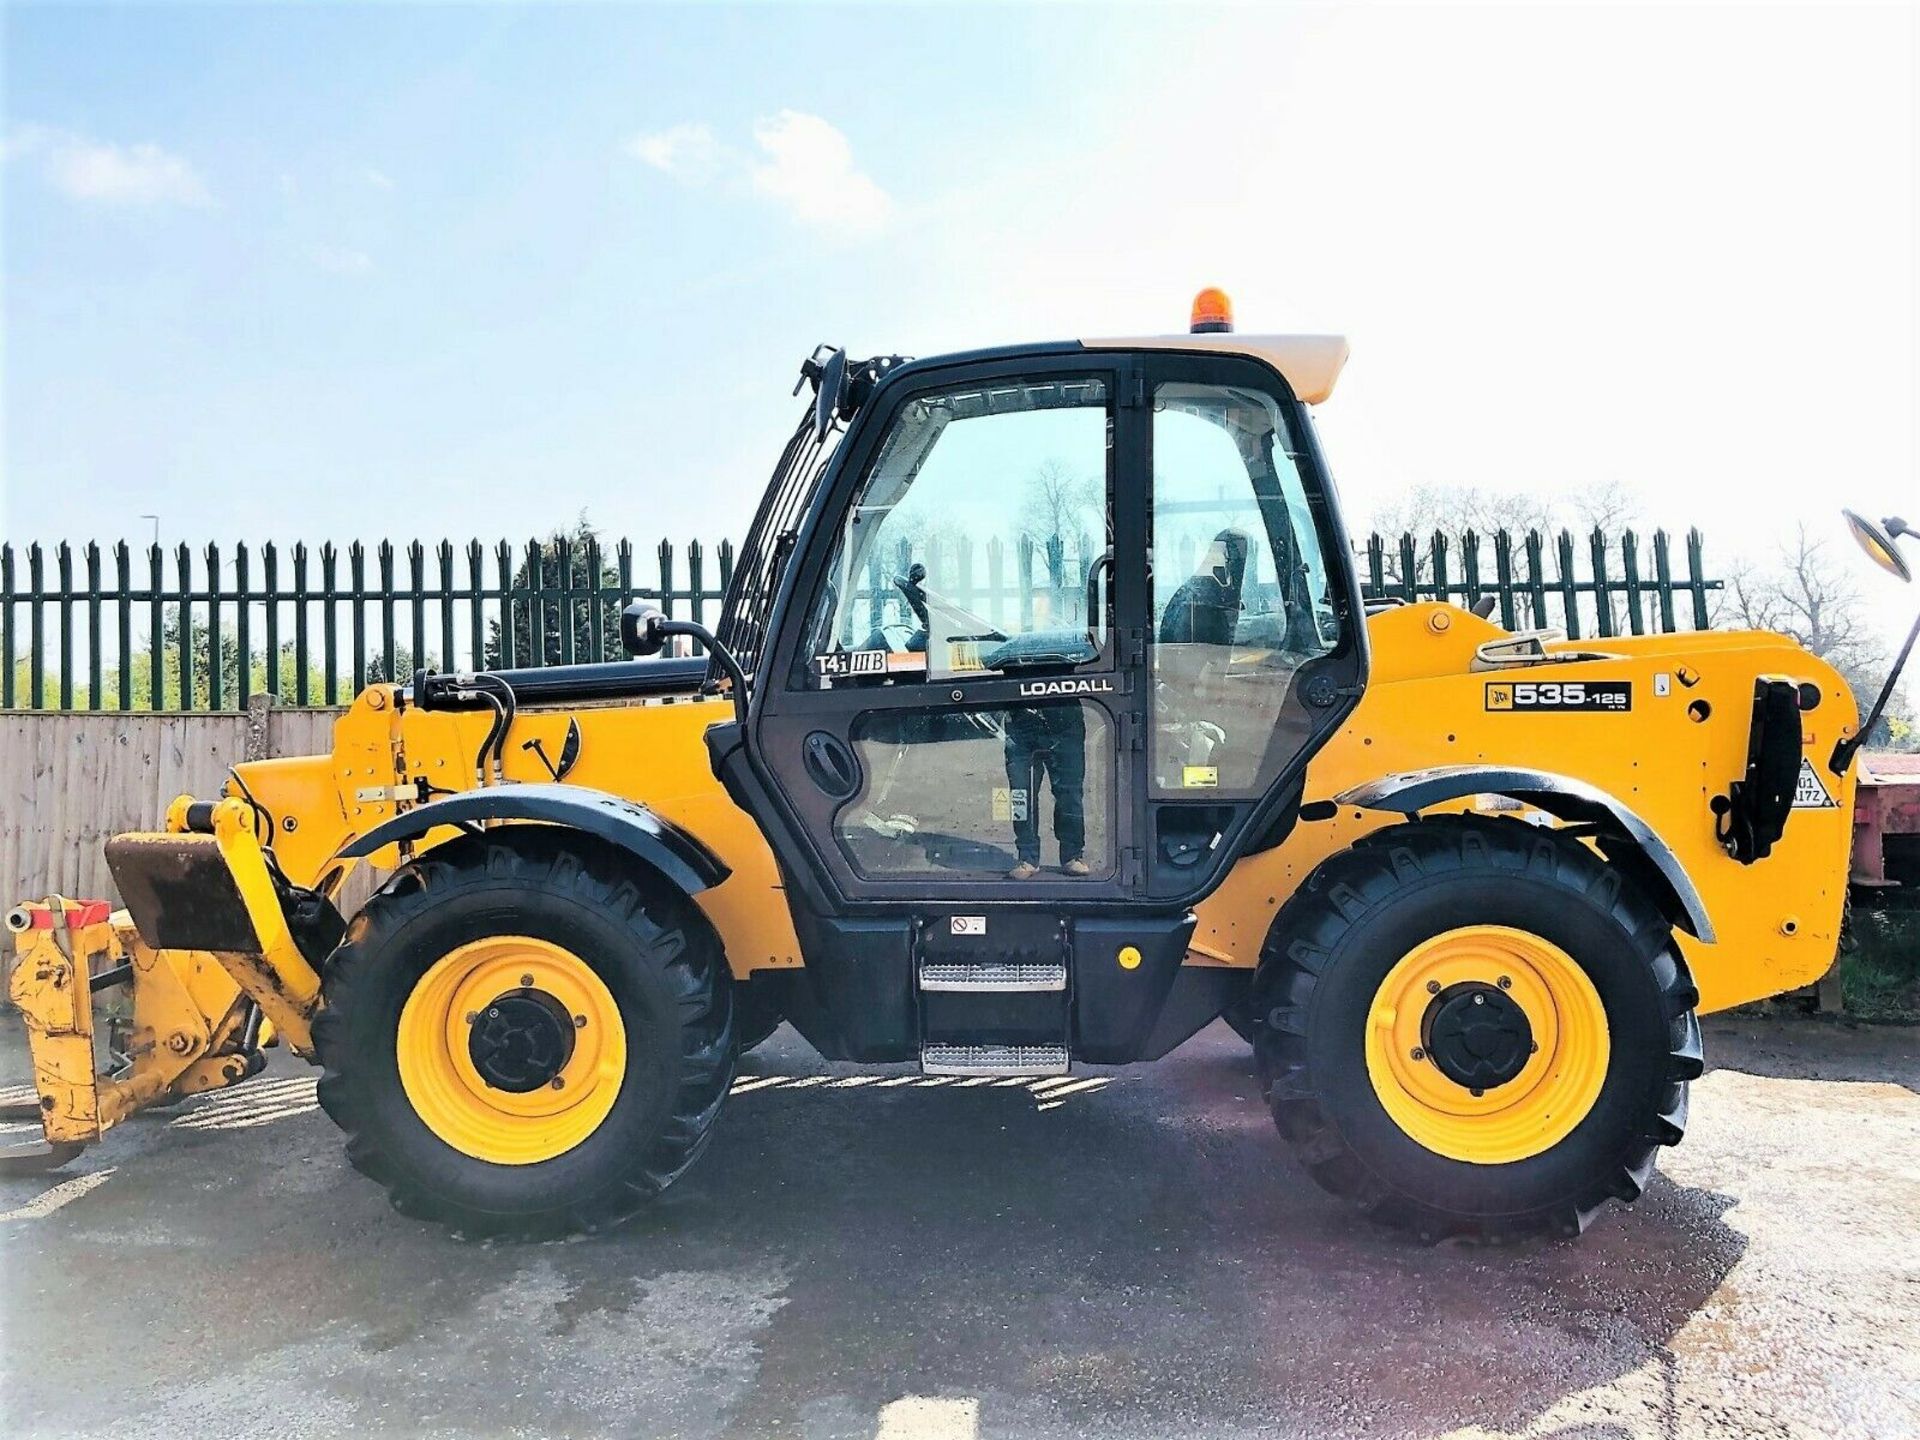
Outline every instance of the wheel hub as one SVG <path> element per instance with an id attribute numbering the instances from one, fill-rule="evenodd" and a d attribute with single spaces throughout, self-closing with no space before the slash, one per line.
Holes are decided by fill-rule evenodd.
<path id="1" fill-rule="evenodd" d="M 1433 998 L 1422 1021 L 1425 1049 L 1436 1067 L 1449 1079 L 1477 1095 L 1511 1082 L 1523 1071 L 1534 1048 L 1532 1029 L 1525 1011 L 1500 987 L 1479 982 L 1464 982 L 1447 987 Z"/>
<path id="2" fill-rule="evenodd" d="M 514 1094 L 525 1094 L 551 1084 L 566 1066 L 574 1047 L 574 1024 L 559 1003 L 542 991 L 525 989 L 504 993 L 474 1015 L 469 1024 L 468 1053 L 475 1070 L 489 1087 Z"/>

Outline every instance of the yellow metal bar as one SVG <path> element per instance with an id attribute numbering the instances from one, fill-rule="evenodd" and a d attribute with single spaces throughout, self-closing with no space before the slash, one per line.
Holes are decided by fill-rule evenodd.
<path id="1" fill-rule="evenodd" d="M 257 1004 L 295 1052 L 305 1056 L 312 1052 L 311 1019 L 320 995 L 320 978 L 301 952 L 290 932 L 256 828 L 256 810 L 243 799 L 229 798 L 217 803 L 212 815 L 214 837 L 248 913 L 259 948 L 258 953 L 218 951 L 218 960 Z"/>
<path id="2" fill-rule="evenodd" d="M 9 995 L 26 1025 L 45 1138 L 53 1144 L 85 1143 L 98 1139 L 103 1128 L 94 1071 L 90 958 L 111 943 L 111 932 L 104 923 L 68 930 L 68 917 L 82 908 L 80 903 L 55 896 L 44 902 L 27 902 L 7 914 L 7 926 L 14 933 L 17 959 L 9 985 Z M 58 937 L 63 930 L 70 934 L 70 951 Z"/>

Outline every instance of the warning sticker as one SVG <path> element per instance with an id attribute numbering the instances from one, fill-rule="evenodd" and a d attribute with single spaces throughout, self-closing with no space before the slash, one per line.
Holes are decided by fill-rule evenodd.
<path id="1" fill-rule="evenodd" d="M 1187 765 L 1183 767 L 1182 782 L 1184 788 L 1216 788 L 1219 783 L 1217 766 Z"/>
<path id="2" fill-rule="evenodd" d="M 1026 788 L 993 787 L 991 801 L 992 818 L 998 822 L 1023 822 L 1027 819 L 1029 794 Z"/>
<path id="3" fill-rule="evenodd" d="M 1837 808 L 1837 802 L 1825 787 L 1809 758 L 1803 756 L 1802 762 L 1792 802 L 1792 809 L 1804 809 Z"/>

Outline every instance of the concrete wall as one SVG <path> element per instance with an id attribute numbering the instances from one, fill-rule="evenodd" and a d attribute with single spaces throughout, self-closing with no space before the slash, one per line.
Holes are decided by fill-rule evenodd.
<path id="1" fill-rule="evenodd" d="M 313 753 L 328 749 L 336 709 L 271 709 L 263 704 L 244 714 L 0 712 L 0 908 L 53 893 L 84 899 L 105 898 L 120 903 L 100 851 L 104 839 L 125 830 L 158 828 L 170 801 L 181 792 L 207 798 L 216 796 L 230 766 L 244 759 Z"/>

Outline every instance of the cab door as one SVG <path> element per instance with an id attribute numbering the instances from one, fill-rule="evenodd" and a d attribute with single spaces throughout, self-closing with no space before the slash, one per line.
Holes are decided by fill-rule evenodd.
<path id="1" fill-rule="evenodd" d="M 1140 793 L 1144 748 L 1144 510 L 1115 501 L 1142 488 L 1144 415 L 1120 402 L 1137 389 L 1135 364 L 1124 357 L 1054 354 L 905 372 L 878 392 L 848 438 L 838 472 L 798 547 L 804 558 L 778 624 L 779 640 L 756 687 L 755 743 L 811 863 L 842 908 L 972 901 L 1045 902 L 1064 908 L 1134 896 L 1143 882 Z"/>
<path id="2" fill-rule="evenodd" d="M 1307 763 L 1356 705 L 1367 672 L 1362 610 L 1344 529 L 1307 415 L 1277 371 L 1250 357 L 1165 354 L 1147 358 L 1144 368 L 1149 555 L 1146 679 L 1150 713 L 1144 759 L 1146 896 L 1154 901 L 1192 901 L 1212 888 L 1236 858 L 1282 839 L 1295 819 Z"/>

